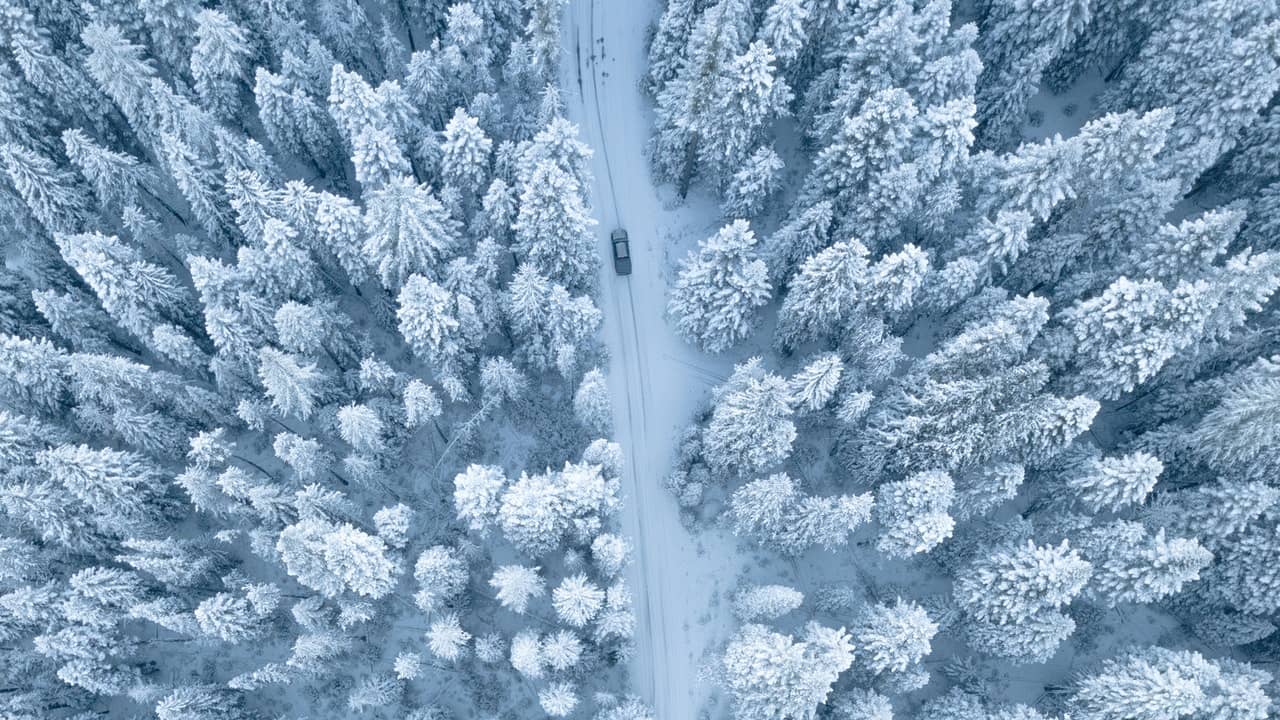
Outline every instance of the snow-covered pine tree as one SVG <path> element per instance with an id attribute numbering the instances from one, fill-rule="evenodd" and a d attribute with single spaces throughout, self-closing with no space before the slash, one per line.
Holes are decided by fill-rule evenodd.
<path id="1" fill-rule="evenodd" d="M 724 685 L 733 703 L 735 716 L 744 720 L 762 720 L 773 717 L 804 717 L 813 714 L 826 700 L 836 679 L 853 661 L 853 645 L 847 632 L 812 623 L 806 627 L 801 640 L 769 630 L 766 626 L 752 624 L 743 626 L 729 643 L 721 659 Z"/>
<path id="2" fill-rule="evenodd" d="M 1146 603 L 1159 601 L 1181 591 L 1184 586 L 1198 579 L 1201 571 L 1208 567 L 1213 558 L 1212 553 L 1195 540 L 1186 538 L 1167 538 L 1163 527 L 1151 535 L 1140 524 L 1128 521 L 1116 521 L 1084 531 L 1078 540 L 1082 554 L 1095 568 L 1086 592 L 1110 606 L 1130 602 Z"/>
<path id="3" fill-rule="evenodd" d="M 580 182 L 552 160 L 546 159 L 534 163 L 527 176 L 521 178 L 519 208 L 514 224 L 516 250 L 531 268 L 572 288 L 589 288 L 593 286 L 597 261 L 591 229 L 596 225 L 580 195 Z"/>
<path id="4" fill-rule="evenodd" d="M 1207 706 L 1247 718 L 1263 718 L 1270 703 L 1261 687 L 1271 679 L 1271 674 L 1231 660 L 1210 660 L 1193 651 L 1175 651 L 1160 647 L 1136 648 L 1103 662 L 1097 671 L 1080 678 L 1069 702 L 1082 716 L 1099 720 L 1152 720 L 1169 717 L 1192 717 Z"/>
<path id="5" fill-rule="evenodd" d="M 958 604 L 977 620 L 1001 623 L 1015 623 L 1030 617 L 1043 610 L 1054 610 L 1070 602 L 1083 590 L 1092 574 L 1092 566 L 1064 541 L 1058 545 L 1035 546 L 1034 542 L 990 550 L 976 559 L 967 570 L 957 578 L 953 594 Z"/>
<path id="6" fill-rule="evenodd" d="M 803 594 L 791 587 L 782 585 L 754 585 L 741 588 L 734 598 L 734 613 L 742 622 L 752 622 L 760 620 L 773 620 L 799 608 L 803 602 Z"/>
<path id="7" fill-rule="evenodd" d="M 771 199 L 781 188 L 784 161 L 771 146 L 761 145 L 737 166 L 725 182 L 724 199 L 721 205 L 722 211 L 726 216 L 739 217 L 749 217 L 757 215 L 767 207 Z"/>
<path id="8" fill-rule="evenodd" d="M 369 264 L 375 267 L 385 287 L 395 289 L 401 287 L 410 274 L 419 273 L 429 277 L 437 277 L 442 273 L 444 261 L 454 253 L 457 244 L 456 229 L 437 197 L 426 187 L 405 176 L 395 176 L 369 194 L 363 220 L 365 236 L 363 251 Z"/>
<path id="9" fill-rule="evenodd" d="M 760 358 L 754 358 L 735 367 L 730 379 L 715 391 L 715 404 L 711 419 L 702 438 L 703 450 L 712 469 L 720 473 L 752 474 L 764 470 L 785 460 L 790 454 L 797 432 L 792 417 L 791 395 L 785 380 L 768 372 Z"/>
<path id="10" fill-rule="evenodd" d="M 746 221 L 734 221 L 701 243 L 696 253 L 691 252 L 683 262 L 669 298 L 667 311 L 675 320 L 677 331 L 689 341 L 710 352 L 721 352 L 740 342 L 754 330 L 759 321 L 759 309 L 770 300 L 772 292 L 767 269 L 756 250 L 757 239 Z"/>
<path id="11" fill-rule="evenodd" d="M 669 81 L 655 75 L 657 127 L 653 138 L 652 159 L 656 175 L 662 180 L 675 182 L 685 190 L 697 169 L 695 162 L 698 156 L 698 129 L 715 123 L 707 117 L 713 110 L 716 90 L 749 40 L 750 3 L 743 0 L 719 0 L 701 11 L 692 22 L 690 33 L 675 35 L 688 21 L 678 15 L 670 18 L 669 33 L 660 37 L 685 39 L 681 61 L 660 66 L 657 72 L 662 76 L 671 75 Z"/>
<path id="12" fill-rule="evenodd" d="M 931 620 L 923 607 L 915 603 L 898 599 L 893 605 L 877 604 L 869 606 L 863 611 L 851 633 L 856 647 L 860 649 L 857 661 L 868 669 L 872 674 L 889 673 L 903 673 L 931 652 L 931 642 L 938 630 L 938 625 Z"/>
<path id="13" fill-rule="evenodd" d="M 891 556 L 904 557 L 928 551 L 940 544 L 952 535 L 956 521 L 947 513 L 954 499 L 954 483 L 947 473 L 938 470 L 913 474 L 903 480 L 885 484 L 878 488 L 875 506 L 876 518 L 881 528 L 877 549 Z"/>

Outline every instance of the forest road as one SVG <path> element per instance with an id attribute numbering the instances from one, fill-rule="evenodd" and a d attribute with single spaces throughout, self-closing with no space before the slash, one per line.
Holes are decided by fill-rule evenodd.
<path id="1" fill-rule="evenodd" d="M 568 116 L 582 129 L 583 140 L 593 148 L 594 204 L 600 253 L 600 303 L 604 318 L 603 336 L 610 355 L 609 383 L 615 421 L 615 437 L 625 453 L 623 528 L 635 547 L 629 582 L 634 595 L 637 625 L 631 671 L 632 689 L 653 705 L 658 720 L 693 720 L 711 688 L 697 680 L 710 629 L 703 619 L 736 570 L 733 562 L 716 561 L 681 524 L 676 501 L 661 485 L 673 462 L 675 436 L 690 420 L 710 384 L 696 369 L 707 360 L 680 340 L 666 324 L 665 247 L 661 232 L 687 221 L 685 208 L 666 209 L 652 183 L 644 150 L 653 116 L 639 87 L 647 66 L 646 29 L 662 10 L 654 0 L 571 0 L 562 24 L 563 83 Z M 634 274 L 615 276 L 608 235 L 617 226 L 629 231 Z"/>

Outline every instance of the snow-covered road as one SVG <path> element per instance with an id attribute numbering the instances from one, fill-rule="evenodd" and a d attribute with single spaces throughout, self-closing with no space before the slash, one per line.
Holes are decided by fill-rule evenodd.
<path id="1" fill-rule="evenodd" d="M 601 303 L 605 319 L 604 335 L 611 357 L 610 386 L 618 439 L 627 457 L 624 528 L 637 547 L 631 582 L 636 597 L 637 645 L 631 677 L 635 689 L 653 704 L 659 720 L 692 720 L 711 688 L 697 680 L 705 649 L 714 632 L 711 608 L 718 596 L 730 593 L 739 567 L 733 558 L 701 549 L 712 538 L 691 536 L 680 524 L 677 505 L 661 483 L 672 465 L 675 435 L 687 424 L 712 383 L 728 374 L 728 360 L 712 360 L 685 345 L 669 328 L 664 318 L 668 237 L 695 239 L 714 230 L 716 217 L 705 201 L 667 210 L 651 182 L 644 148 L 651 124 L 651 111 L 639 88 L 646 65 L 645 33 L 661 9 L 651 0 L 571 0 L 563 23 L 565 99 L 569 116 L 582 128 L 583 138 L 595 151 L 593 204 L 599 227 L 601 267 Z M 614 275 L 607 235 L 617 226 L 629 231 L 634 271 L 628 278 Z"/>

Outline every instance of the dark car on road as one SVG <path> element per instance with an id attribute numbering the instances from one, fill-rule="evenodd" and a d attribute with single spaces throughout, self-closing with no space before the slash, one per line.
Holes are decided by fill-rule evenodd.
<path id="1" fill-rule="evenodd" d="M 632 268 L 628 234 L 624 229 L 619 228 L 612 231 L 611 236 L 615 272 L 619 275 L 627 275 L 631 274 Z"/>

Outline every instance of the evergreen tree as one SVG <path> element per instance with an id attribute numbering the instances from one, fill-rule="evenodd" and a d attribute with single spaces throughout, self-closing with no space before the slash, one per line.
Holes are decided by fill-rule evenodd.
<path id="1" fill-rule="evenodd" d="M 735 169 L 725 182 L 724 199 L 721 205 L 722 212 L 727 216 L 738 217 L 748 217 L 756 215 L 763 211 L 772 197 L 781 189 L 781 174 L 784 168 L 784 162 L 774 149 L 767 145 L 761 145 Z"/>
<path id="2" fill-rule="evenodd" d="M 458 519 L 466 522 L 472 531 L 483 534 L 497 520 L 499 509 L 499 499 L 507 483 L 506 477 L 500 468 L 473 464 L 454 478 L 454 503 Z"/>
<path id="3" fill-rule="evenodd" d="M 1270 703 L 1261 687 L 1271 680 L 1270 674 L 1230 660 L 1212 661 L 1193 651 L 1174 651 L 1159 647 L 1133 649 L 1103 662 L 1096 672 L 1080 679 L 1069 704 L 1084 717 L 1099 720 L 1154 720 L 1167 718 L 1236 717 L 1262 720 L 1266 716 Z"/>
<path id="4" fill-rule="evenodd" d="M 546 661 L 542 654 L 542 645 L 537 633 L 527 629 L 519 632 L 511 640 L 509 657 L 511 665 L 522 675 L 530 679 L 540 679 L 546 674 Z"/>
<path id="5" fill-rule="evenodd" d="M 918 120 L 918 110 L 908 93 L 894 87 L 871 96 L 854 116 L 845 118 L 832 139 L 817 155 L 814 167 L 801 191 L 802 202 L 811 203 L 827 198 L 833 200 L 836 213 L 846 227 L 855 228 L 863 240 L 875 246 L 896 234 L 899 223 L 914 207 L 922 190 L 918 165 L 910 161 L 910 142 Z"/>
<path id="6" fill-rule="evenodd" d="M 862 614 L 851 632 L 855 645 L 859 650 L 859 661 L 875 674 L 886 673 L 901 673 L 930 653 L 932 639 L 938 631 L 938 625 L 931 621 L 924 608 L 915 603 L 898 599 L 894 605 L 875 604 L 868 607 Z"/>
<path id="7" fill-rule="evenodd" d="M 554 682 L 538 693 L 539 703 L 545 712 L 551 717 L 565 717 L 571 714 L 578 704 L 578 699 L 575 693 L 573 684 L 565 682 Z"/>
<path id="8" fill-rule="evenodd" d="M 808 41 L 808 21 L 813 10 L 810 5 L 802 0 L 774 0 L 767 9 L 758 33 L 773 50 L 784 65 L 798 56 L 805 48 Z"/>
<path id="9" fill-rule="evenodd" d="M 1163 528 L 1150 536 L 1140 524 L 1127 521 L 1117 521 L 1086 531 L 1079 541 L 1083 555 L 1095 567 L 1087 592 L 1111 606 L 1126 602 L 1155 602 L 1181 591 L 1184 585 L 1197 580 L 1214 556 L 1194 539 L 1177 538 L 1167 539 Z"/>
<path id="10" fill-rule="evenodd" d="M 774 233 L 765 240 L 762 253 L 768 265 L 770 280 L 777 282 L 790 275 L 797 264 L 829 246 L 834 226 L 834 204 L 829 200 L 822 200 L 793 213 Z"/>
<path id="11" fill-rule="evenodd" d="M 834 353 L 825 353 L 818 356 L 790 379 L 792 390 L 792 405 L 798 409 L 810 412 L 820 411 L 830 403 L 838 390 L 843 373 L 843 364 L 838 355 Z"/>
<path id="12" fill-rule="evenodd" d="M 315 479 L 333 460 L 331 456 L 325 452 L 317 439 L 305 439 L 291 433 L 284 432 L 275 436 L 273 450 L 278 457 L 292 467 L 298 479 L 305 481 Z"/>
<path id="13" fill-rule="evenodd" d="M 219 593 L 202 602 L 195 608 L 194 615 L 203 634 L 234 644 L 253 639 L 264 632 L 264 618 L 248 599 L 227 593 Z"/>
<path id="14" fill-rule="evenodd" d="M 1200 343 L 1191 347 L 1187 357 L 1177 369 L 1183 374 L 1189 374 L 1188 365 L 1193 368 L 1210 357 L 1245 326 L 1251 315 L 1264 309 L 1268 301 L 1280 287 L 1280 252 L 1256 252 L 1247 249 L 1227 259 L 1223 267 L 1213 267 L 1208 274 L 1210 310 L 1199 338 Z"/>
<path id="15" fill-rule="evenodd" d="M 560 630 L 544 639 L 542 650 L 548 664 L 555 671 L 565 671 L 577 665 L 582 656 L 583 646 L 576 634 L 568 630 Z"/>
<path id="16" fill-rule="evenodd" d="M 577 180 L 549 159 L 536 163 L 527 179 L 523 180 L 518 213 L 513 228 L 515 232 L 515 247 L 530 267 L 548 277 L 557 279 L 569 288 L 589 288 L 594 285 L 593 278 L 597 263 L 591 229 L 595 223 L 582 199 Z"/>
<path id="17" fill-rule="evenodd" d="M 598 369 L 592 369 L 584 375 L 574 396 L 574 410 L 579 421 L 590 430 L 600 434 L 607 434 L 612 426 L 612 411 L 606 379 L 603 373 Z"/>
<path id="18" fill-rule="evenodd" d="M 1067 480 L 1068 485 L 1093 512 L 1099 512 L 1105 509 L 1115 512 L 1129 505 L 1142 502 L 1154 487 L 1163 469 L 1163 465 L 1158 458 L 1143 452 L 1138 452 L 1130 455 L 1089 461 L 1081 471 Z"/>
<path id="19" fill-rule="evenodd" d="M 475 353 L 483 337 L 483 331 L 475 307 L 466 296 L 451 293 L 422 275 L 414 274 L 407 279 L 400 291 L 398 299 L 400 307 L 397 311 L 400 332 L 415 351 L 427 360 L 440 378 L 459 377 L 475 364 Z"/>
<path id="20" fill-rule="evenodd" d="M 927 358 L 923 366 L 926 379 L 913 372 L 877 405 L 868 420 L 863 450 L 875 449 L 876 453 L 857 459 L 857 465 L 885 462 L 890 467 L 906 469 L 943 468 L 952 471 L 967 469 L 991 460 L 1017 461 L 1028 460 L 1042 461 L 1061 451 L 1090 426 L 1099 408 L 1098 403 L 1085 397 L 1063 398 L 1040 391 L 1049 379 L 1045 366 L 1035 360 L 1001 368 L 998 354 L 962 356 L 956 366 L 947 368 L 941 364 L 951 348 L 935 350 L 938 367 Z M 963 373 L 959 377 L 949 376 L 947 371 Z M 997 368 L 986 364 L 994 360 Z"/>
<path id="21" fill-rule="evenodd" d="M 482 186 L 488 174 L 489 157 L 493 143 L 479 126 L 477 119 L 469 115 L 459 107 L 445 127 L 441 144 L 441 167 L 446 180 L 465 190 L 476 190 Z"/>
<path id="22" fill-rule="evenodd" d="M 50 291 L 32 291 L 31 298 L 40 314 L 55 334 L 77 350 L 106 352 L 112 349 L 113 341 L 106 329 L 112 326 L 111 319 L 88 302 L 69 293 L 61 294 Z"/>
<path id="23" fill-rule="evenodd" d="M 193 586 L 212 575 L 224 566 L 226 559 L 222 554 L 198 542 L 167 538 L 158 540 L 146 539 L 128 539 L 122 542 L 125 553 L 115 557 L 116 561 L 124 563 L 137 570 L 148 573 L 163 583 L 186 587 Z"/>
<path id="24" fill-rule="evenodd" d="M 507 487 L 501 497 L 501 503 L 497 513 L 497 519 L 505 537 L 520 550 L 531 556 L 544 555 L 558 548 L 569 522 L 566 505 L 561 486 L 551 474 L 531 475 L 524 474 Z"/>
<path id="25" fill-rule="evenodd" d="M 712 416 L 703 437 L 704 454 L 713 470 L 725 474 L 735 472 L 741 475 L 756 473 L 781 462 L 788 457 L 797 434 L 786 380 L 767 372 L 758 357 L 736 366 L 729 380 L 715 390 Z"/>
<path id="26" fill-rule="evenodd" d="M 648 52 L 648 68 L 645 87 L 651 95 L 656 96 L 670 80 L 674 79 L 683 61 L 683 48 L 696 18 L 696 3 L 692 0 L 672 0 L 666 6 L 660 18 Z"/>
<path id="27" fill-rule="evenodd" d="M 755 41 L 729 63 L 716 82 L 706 112 L 690 123 L 690 129 L 698 139 L 697 148 L 698 167 L 725 186 L 749 156 L 767 123 L 784 113 L 793 95 L 785 80 L 777 76 L 774 53 L 765 42 Z"/>
<path id="28" fill-rule="evenodd" d="M 202 155 L 177 133 L 165 132 L 159 137 L 160 155 L 162 160 L 200 225 L 211 237 L 224 242 L 229 241 L 233 235 L 233 222 L 226 211 L 214 163 L 208 158 Z"/>
<path id="29" fill-rule="evenodd" d="M 466 645 L 471 639 L 471 635 L 463 630 L 457 615 L 450 613 L 432 624 L 427 633 L 428 647 L 435 656 L 447 662 L 454 662 L 462 658 Z"/>
<path id="30" fill-rule="evenodd" d="M 403 690 L 400 685 L 389 678 L 377 675 L 372 675 L 364 680 L 352 690 L 348 696 L 347 707 L 351 712 L 360 712 L 370 708 L 378 708 L 391 706 L 397 703 Z"/>
<path id="31" fill-rule="evenodd" d="M 259 353 L 258 377 L 275 407 L 284 415 L 295 415 L 305 420 L 311 415 L 324 388 L 325 376 L 314 364 L 302 362 L 296 357 L 265 346 Z"/>
<path id="32" fill-rule="evenodd" d="M 1280 394 L 1280 368 L 1273 359 L 1261 358 L 1230 381 L 1218 404 L 1205 414 L 1191 431 L 1189 439 L 1193 444 L 1196 454 L 1212 467 L 1224 473 L 1239 474 L 1251 479 L 1261 479 L 1270 471 L 1280 466 L 1280 454 L 1276 451 L 1277 445 L 1275 415 L 1277 406 L 1274 401 Z"/>
<path id="33" fill-rule="evenodd" d="M 93 449 L 85 445 L 62 445 L 36 454 L 35 463 L 69 494 L 93 512 L 100 526 L 120 531 L 148 526 L 164 508 L 165 487 L 159 469 L 139 454 L 108 449 Z"/>
<path id="34" fill-rule="evenodd" d="M 867 308 L 874 314 L 898 318 L 910 309 L 929 269 L 929 261 L 927 255 L 913 244 L 907 244 L 900 251 L 886 255 L 869 268 L 865 291 Z"/>
<path id="35" fill-rule="evenodd" d="M 357 181 L 366 188 L 374 189 L 382 187 L 394 178 L 404 178 L 412 169 L 391 130 L 377 125 L 365 125 L 355 130 L 351 138 L 351 160 L 355 170 Z"/>
<path id="36" fill-rule="evenodd" d="M 552 591 L 552 602 L 558 617 L 565 623 L 574 627 L 582 627 L 595 618 L 603 606 L 606 595 L 582 573 L 566 578 Z"/>
<path id="37" fill-rule="evenodd" d="M 39 153 L 12 143 L 0 144 L 0 163 L 6 172 L 9 183 L 26 204 L 31 213 L 49 233 L 76 232 L 87 219 L 91 205 L 86 188 L 70 173 Z"/>
<path id="38" fill-rule="evenodd" d="M 1104 72 L 1121 66 L 1137 53 L 1158 22 L 1176 7 L 1144 0 L 1125 0 L 1117 3 L 1100 3 L 1093 8 L 1092 19 L 1085 32 L 1079 34 L 1072 46 L 1062 53 L 1046 71 L 1044 78 L 1053 92 L 1060 92 L 1082 76 L 1088 70 L 1096 67 Z"/>
<path id="39" fill-rule="evenodd" d="M 432 612 L 444 604 L 456 601 L 465 591 L 470 577 L 470 573 L 465 561 L 455 549 L 447 546 L 435 545 L 422 552 L 414 565 L 414 576 L 420 588 L 414 597 L 416 604 L 426 612 Z"/>
<path id="40" fill-rule="evenodd" d="M 849 534 L 870 519 L 873 498 L 868 494 L 828 497 L 803 496 L 793 479 L 783 472 L 747 483 L 736 490 L 730 500 L 730 513 L 735 533 L 755 538 L 763 544 L 786 554 L 799 555 L 816 545 L 830 551 L 847 544 Z"/>
<path id="41" fill-rule="evenodd" d="M 1188 219 L 1177 225 L 1163 225 L 1154 237 L 1145 240 L 1134 253 L 1133 271 L 1136 276 L 1168 283 L 1190 276 L 1197 276 L 1206 271 L 1218 257 L 1225 253 L 1236 237 L 1246 216 L 1244 211 L 1235 208 L 1207 212 L 1199 217 Z"/>
<path id="42" fill-rule="evenodd" d="M 414 379 L 405 385 L 403 392 L 405 423 L 410 429 L 419 427 L 430 421 L 434 422 L 443 412 L 443 405 L 432 388 L 420 380 Z"/>
<path id="43" fill-rule="evenodd" d="M 703 9 L 693 22 L 684 50 L 683 61 L 669 70 L 659 69 L 662 74 L 674 73 L 657 94 L 657 126 L 654 137 L 652 159 L 659 179 L 678 182 L 683 189 L 694 172 L 699 128 L 716 125 L 715 118 L 709 118 L 715 104 L 715 93 L 748 40 L 749 3 L 742 0 L 721 0 Z M 685 21 L 678 18 L 672 18 L 672 32 Z"/>
<path id="44" fill-rule="evenodd" d="M 564 286 L 550 281 L 529 265 L 522 265 L 516 272 L 509 285 L 505 299 L 505 310 L 512 334 L 517 343 L 517 356 L 536 370 L 544 370 L 554 366 L 564 375 L 571 375 L 579 357 L 587 347 L 602 319 L 600 311 L 587 295 L 572 296 Z"/>
<path id="45" fill-rule="evenodd" d="M 887 697 L 875 691 L 855 688 L 837 694 L 829 704 L 833 709 L 834 716 L 843 720 L 892 720 L 892 705 Z"/>
<path id="46" fill-rule="evenodd" d="M 337 260 L 339 265 L 347 274 L 353 284 L 361 284 L 369 276 L 369 264 L 364 255 L 361 241 L 365 226 L 359 209 L 348 199 L 328 193 L 319 193 L 315 210 L 315 230 L 318 243 Z"/>
<path id="47" fill-rule="evenodd" d="M 506 565 L 498 568 L 489 583 L 495 590 L 498 601 L 506 608 L 518 614 L 525 614 L 530 600 L 545 596 L 545 583 L 538 573 L 539 569 L 516 565 Z"/>
<path id="48" fill-rule="evenodd" d="M 1126 64 L 1116 87 L 1103 100 L 1113 106 L 1121 103 L 1143 109 L 1171 106 L 1177 115 L 1170 142 L 1170 162 L 1172 175 L 1188 185 L 1234 143 L 1240 129 L 1253 122 L 1280 82 L 1280 68 L 1277 64 L 1275 34 L 1280 30 L 1279 17 L 1274 8 L 1219 0 L 1200 4 L 1179 5 L 1158 24 L 1136 58 Z"/>
<path id="49" fill-rule="evenodd" d="M 439 277 L 445 260 L 453 254 L 457 246 L 456 231 L 440 202 L 430 190 L 407 177 L 392 177 L 385 185 L 370 192 L 363 220 L 365 236 L 363 251 L 368 263 L 375 267 L 385 287 L 395 289 L 401 287 L 410 274 L 419 273 L 429 277 Z"/>
<path id="50" fill-rule="evenodd" d="M 1001 462 L 961 476 L 956 481 L 956 495 L 953 513 L 958 520 L 964 520 L 985 514 L 1015 497 L 1025 478 L 1025 468 L 1022 464 Z"/>
<path id="51" fill-rule="evenodd" d="M 315 99 L 284 76 L 273 73 L 259 66 L 255 70 L 253 91 L 258 110 L 258 117 L 269 140 L 282 151 L 305 157 L 323 167 L 333 164 L 333 148 L 339 145 L 332 119 Z"/>
<path id="52" fill-rule="evenodd" d="M 1169 493 L 1168 504 L 1154 511 L 1152 517 L 1159 517 L 1170 530 L 1179 534 L 1197 536 L 1199 541 L 1216 553 L 1231 537 L 1244 530 L 1270 510 L 1280 499 L 1280 492 L 1260 481 L 1223 480 Z"/>
<path id="53" fill-rule="evenodd" d="M 184 685 L 175 688 L 158 701 L 155 708 L 156 716 L 162 720 L 242 720 L 252 716 L 243 708 L 243 699 L 239 693 L 209 685 Z"/>
<path id="54" fill-rule="evenodd" d="M 770 300 L 771 289 L 765 264 L 758 258 L 755 250 L 756 238 L 745 221 L 736 221 L 721 229 L 717 234 L 699 244 L 698 252 L 689 254 L 682 264 L 668 302 L 668 312 L 675 319 L 677 331 L 687 339 L 710 352 L 722 352 L 746 338 L 759 322 L 758 310 Z"/>
<path id="55" fill-rule="evenodd" d="M 155 140 L 154 130 L 148 122 L 147 114 L 152 106 L 151 83 L 157 74 L 155 66 L 143 53 L 143 47 L 132 42 L 118 26 L 93 22 L 84 27 L 80 34 L 81 40 L 89 52 L 85 64 L 88 73 L 102 91 L 119 109 L 135 132 L 149 140 Z"/>
<path id="56" fill-rule="evenodd" d="M 996 549 L 980 557 L 962 574 L 957 577 L 953 593 L 958 604 L 977 620 L 1001 623 L 1016 623 L 1045 610 L 1054 610 L 1068 603 L 1083 590 L 1092 573 L 1092 566 L 1064 541 L 1059 546 L 1036 546 L 1033 542 Z"/>
<path id="57" fill-rule="evenodd" d="M 333 597 L 345 590 L 376 599 L 387 595 L 395 586 L 400 569 L 395 561 L 388 556 L 388 549 L 383 541 L 348 524 L 336 525 L 319 520 L 304 520 L 284 529 L 278 537 L 277 550 L 290 573 L 302 583 L 328 597 Z"/>
<path id="58" fill-rule="evenodd" d="M 1121 276 L 1097 297 L 1079 302 L 1059 315 L 1060 330 L 1050 339 L 1049 352 L 1055 357 L 1070 357 L 1073 386 L 1102 398 L 1116 398 L 1150 379 L 1177 353 L 1197 341 L 1212 307 L 1208 287 L 1203 283 L 1181 282 L 1171 289 L 1156 281 L 1147 280 L 1135 282 Z"/>
<path id="59" fill-rule="evenodd" d="M 108 207 L 125 207 L 136 202 L 140 193 L 150 194 L 158 179 L 154 170 L 131 155 L 111 150 L 96 143 L 87 133 L 80 129 L 66 129 L 62 134 L 65 155 L 89 183 L 99 201 Z"/>
<path id="60" fill-rule="evenodd" d="M 1207 585 L 1212 588 L 1214 594 L 1230 606 L 1242 612 L 1255 615 L 1270 615 L 1280 608 L 1280 600 L 1276 594 L 1280 584 L 1274 571 L 1277 555 L 1276 538 L 1280 531 L 1272 521 L 1249 526 L 1217 556 L 1217 561 L 1209 573 Z"/>
<path id="61" fill-rule="evenodd" d="M 876 546 L 880 551 L 895 557 L 905 557 L 930 550 L 940 544 L 952 535 L 955 523 L 948 513 L 954 498 L 954 484 L 948 474 L 938 470 L 914 474 L 903 480 L 882 485 L 878 490 L 875 507 L 877 520 L 882 529 Z"/>
<path id="62" fill-rule="evenodd" d="M 794 347 L 807 341 L 824 337 L 836 332 L 852 319 L 863 301 L 860 291 L 864 285 L 868 268 L 868 250 L 857 240 L 836 243 L 809 258 L 791 280 L 780 310 L 777 340 L 782 347 Z"/>
<path id="63" fill-rule="evenodd" d="M 804 600 L 803 594 L 791 587 L 782 585 L 752 585 L 740 590 L 734 597 L 734 613 L 742 622 L 751 622 L 759 620 L 774 620 L 799 608 Z"/>
<path id="64" fill-rule="evenodd" d="M 561 7 L 565 4 L 565 0 L 533 0 L 529 5 L 525 34 L 528 41 L 531 58 L 536 76 L 546 83 L 552 81 L 559 67 L 560 39 L 560 23 Z"/>
<path id="65" fill-rule="evenodd" d="M 336 414 L 339 436 L 358 452 L 376 455 L 386 449 L 385 432 L 384 424 L 376 411 L 367 405 L 354 403 L 340 408 Z"/>
<path id="66" fill-rule="evenodd" d="M 761 720 L 779 717 L 810 717 L 825 702 L 836 679 L 853 662 L 853 644 L 845 630 L 835 630 L 811 623 L 800 642 L 789 636 L 773 632 L 761 625 L 747 625 L 741 628 L 728 645 L 721 660 L 723 667 L 723 683 L 733 703 L 735 717 L 745 720 Z"/>
<path id="67" fill-rule="evenodd" d="M 1045 663 L 1052 659 L 1064 640 L 1071 636 L 1076 629 L 1076 623 L 1071 617 L 1059 611 L 1043 610 L 1014 623 L 999 623 L 988 621 L 975 621 L 968 624 L 965 629 L 966 640 L 970 647 L 979 652 L 1009 661 L 1014 664 Z"/>
<path id="68" fill-rule="evenodd" d="M 590 549 L 593 562 L 598 570 L 605 576 L 616 576 L 623 570 L 629 561 L 632 548 L 629 542 L 620 536 L 610 533 L 605 533 L 597 536 L 592 540 Z"/>
<path id="69" fill-rule="evenodd" d="M 183 305 L 191 303 L 188 290 L 169 270 L 145 259 L 142 253 L 115 238 L 96 233 L 56 236 L 56 243 L 64 259 L 95 292 L 104 310 L 123 327 L 141 339 L 149 339 L 150 325 L 160 318 L 188 324 L 192 321 Z"/>
<path id="70" fill-rule="evenodd" d="M 800 498 L 793 512 L 788 528 L 782 532 L 778 540 L 781 551 L 797 556 L 815 545 L 829 552 L 848 545 L 852 533 L 869 520 L 873 501 L 870 494 L 834 496 L 811 496 Z"/>
<path id="71" fill-rule="evenodd" d="M 190 72 L 196 83 L 195 88 L 208 108 L 225 117 L 233 117 L 239 109 L 239 84 L 247 78 L 247 62 L 251 56 L 251 49 L 246 33 L 223 13 L 217 10 L 205 9 L 195 15 L 195 33 L 196 41 L 190 56 Z"/>

